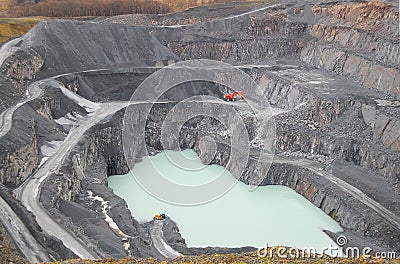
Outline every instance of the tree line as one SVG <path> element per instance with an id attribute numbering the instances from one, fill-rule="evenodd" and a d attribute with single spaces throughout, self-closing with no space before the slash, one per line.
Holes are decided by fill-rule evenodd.
<path id="1" fill-rule="evenodd" d="M 15 17 L 37 16 L 56 17 L 74 17 L 97 16 L 113 16 L 117 15 L 138 13 L 147 14 L 163 14 L 175 11 L 182 11 L 190 7 L 230 2 L 234 2 L 238 0 L 8 0 L 8 11 L 4 13 L 0 13 L 0 16 Z"/>
<path id="2" fill-rule="evenodd" d="M 59 0 L 37 1 L 11 0 L 9 14 L 11 16 L 19 17 L 34 16 L 59 17 L 74 17 L 97 16 L 113 16 L 117 15 L 138 13 L 149 14 L 159 14 L 171 12 L 171 8 L 167 5 L 160 2 L 149 0 Z"/>
<path id="3" fill-rule="evenodd" d="M 182 11 L 188 8 L 193 7 L 205 5 L 219 4 L 223 3 L 234 2 L 240 1 L 238 0 L 157 0 L 160 2 L 165 4 L 174 9 L 174 11 Z"/>

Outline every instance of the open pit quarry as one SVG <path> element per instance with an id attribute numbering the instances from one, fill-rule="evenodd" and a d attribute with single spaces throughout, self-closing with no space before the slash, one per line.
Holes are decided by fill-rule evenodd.
<path id="1" fill-rule="evenodd" d="M 162 15 L 131 15 L 83 20 L 44 20 L 26 34 L 1 45 L 0 53 L 0 221 L 21 256 L 32 262 L 53 261 L 74 258 L 122 258 L 129 257 L 165 259 L 185 255 L 255 251 L 253 247 L 232 248 L 220 247 L 196 248 L 188 247 L 172 215 L 163 221 L 139 222 L 124 200 L 115 194 L 107 183 L 108 176 L 125 174 L 147 153 L 154 155 L 170 148 L 161 144 L 163 121 L 171 114 L 182 115 L 175 107 L 180 101 L 197 96 L 206 96 L 205 102 L 192 100 L 194 106 L 218 112 L 221 104 L 236 106 L 235 102 L 224 102 L 223 95 L 228 91 L 226 86 L 204 80 L 196 80 L 179 84 L 157 101 L 145 100 L 132 101 L 131 97 L 145 80 L 165 67 L 193 60 L 212 60 L 226 63 L 248 75 L 260 88 L 273 113 L 274 127 L 274 156 L 266 170 L 256 166 L 261 148 L 256 139 L 261 127 L 255 118 L 266 109 L 248 109 L 243 102 L 238 103 L 248 137 L 249 158 L 243 165 L 243 172 L 229 162 L 232 150 L 224 127 L 205 116 L 188 119 L 180 129 L 177 140 L 181 149 L 193 149 L 205 163 L 224 166 L 247 185 L 256 177 L 260 186 L 283 185 L 293 189 L 340 224 L 344 231 L 340 233 L 327 232 L 334 242 L 338 236 L 347 236 L 347 247 L 370 247 L 375 252 L 400 252 L 400 54 L 399 7 L 397 1 L 277 1 L 273 0 L 251 3 L 233 3 L 193 8 L 181 13 Z M 124 147 L 124 117 L 127 111 L 135 112 L 135 122 L 145 124 L 143 137 L 132 140 L 133 157 L 127 159 Z"/>

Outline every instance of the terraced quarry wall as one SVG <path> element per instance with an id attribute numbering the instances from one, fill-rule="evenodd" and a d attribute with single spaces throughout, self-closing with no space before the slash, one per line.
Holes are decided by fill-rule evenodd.
<path id="1" fill-rule="evenodd" d="M 112 18 L 97 18 L 91 21 L 44 21 L 10 46 L 16 53 L 2 64 L 0 96 L 2 111 L 28 96 L 34 86 L 43 92 L 39 96 L 16 109 L 12 116 L 10 130 L 0 137 L 0 182 L 9 189 L 1 195 L 23 208 L 8 190 L 14 189 L 17 198 L 24 193 L 24 187 L 35 179 L 35 175 L 45 175 L 37 197 L 51 219 L 100 257 L 122 258 L 127 256 L 164 258 L 151 241 L 149 223 L 138 223 L 124 201 L 112 193 L 106 182 L 109 175 L 127 173 L 129 169 L 124 155 L 122 139 L 123 118 L 127 102 L 143 80 L 164 66 L 180 61 L 196 59 L 210 59 L 228 62 L 247 73 L 260 87 L 265 98 L 276 111 L 274 118 L 276 127 L 275 158 L 270 170 L 256 166 L 256 159 L 250 159 L 240 180 L 248 184 L 251 177 L 262 179 L 262 185 L 279 184 L 292 188 L 341 224 L 347 236 L 358 242 L 357 246 L 374 245 L 374 251 L 400 249 L 399 232 L 400 198 L 399 69 L 398 10 L 396 6 L 383 2 L 330 3 L 270 2 L 270 6 L 252 13 L 231 16 L 232 6 L 204 7 L 187 11 L 186 15 L 144 16 L 128 16 Z M 133 142 L 138 161 L 144 155 L 143 148 L 147 146 L 151 156 L 169 147 L 160 143 L 162 123 L 177 101 L 196 95 L 208 95 L 220 98 L 229 89 L 203 80 L 176 86 L 161 99 L 165 102 L 143 102 L 136 105 L 137 120 L 146 121 L 145 139 Z M 208 147 L 200 146 L 201 139 L 208 136 L 216 142 L 217 150 L 211 158 L 211 163 L 225 166 L 234 174 L 237 167 L 229 165 L 231 150 L 227 139 L 221 136 L 225 129 L 209 118 L 201 117 L 188 120 L 179 135 L 180 148 L 193 148 L 205 162 L 209 160 Z M 172 226 L 165 231 L 165 241 L 183 254 L 204 254 L 204 249 L 189 249 Z M 240 108 L 250 141 L 256 140 L 258 125 L 252 112 Z M 64 248 L 57 258 L 72 257 L 73 253 Z M 255 143 L 250 148 L 254 155 L 261 151 Z M 149 104 L 155 104 L 148 117 L 144 113 Z M 199 22 L 192 25 L 179 25 L 184 21 Z M 226 252 L 226 249 L 211 249 L 207 252 Z M 61 246 L 61 242 L 55 239 L 53 249 Z M 195 13 L 205 15 L 194 21 Z M 140 22 L 145 25 L 131 26 Z"/>

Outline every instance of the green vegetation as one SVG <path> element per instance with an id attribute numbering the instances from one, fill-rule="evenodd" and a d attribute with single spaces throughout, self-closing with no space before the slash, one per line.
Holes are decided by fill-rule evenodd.
<path id="1" fill-rule="evenodd" d="M 153 14 L 163 14 L 176 11 L 182 11 L 192 7 L 233 2 L 238 0 L 34 0 L 0 0 L 0 17 L 18 17 L 35 16 L 58 17 L 103 16 L 111 16 L 134 13 Z M 241 1 L 259 2 L 264 0 L 243 0 Z"/>
<path id="2" fill-rule="evenodd" d="M 125 259 L 117 260 L 113 259 L 93 261 L 85 260 L 72 260 L 57 262 L 61 264 L 86 264 L 93 263 L 114 264 L 118 263 L 119 264 L 144 264 L 148 263 L 159 264 L 182 264 L 197 263 L 195 264 L 222 263 L 230 264 L 233 263 L 241 264 L 250 263 L 259 264 L 263 263 L 267 264 L 274 263 L 283 263 L 287 264 L 292 263 L 322 263 L 326 264 L 331 263 L 352 263 L 356 264 L 360 263 L 400 263 L 400 259 L 394 260 L 388 260 L 373 258 L 365 258 L 349 259 L 333 258 L 326 256 L 322 258 L 311 259 L 309 258 L 289 259 L 284 259 L 276 257 L 270 258 L 269 256 L 264 258 L 258 257 L 257 252 L 250 252 L 252 253 L 232 254 L 221 254 L 197 256 L 185 256 L 179 257 L 173 260 L 168 260 L 160 261 L 154 258 L 144 259 Z"/>
<path id="3" fill-rule="evenodd" d="M 58 0 L 48 0 L 43 2 L 23 4 L 18 4 L 11 6 L 8 13 L 16 17 L 35 16 L 58 17 L 65 17 L 110 16 L 138 13 L 147 14 L 158 14 L 167 13 L 171 11 L 167 5 L 153 0 L 75 0 L 66 0 L 62 1 Z"/>
<path id="4" fill-rule="evenodd" d="M 6 41 L 10 38 L 14 37 L 18 37 L 24 34 L 28 31 L 35 25 L 39 22 L 45 18 L 42 17 L 29 17 L 25 18 L 0 18 L 0 43 L 4 43 Z"/>

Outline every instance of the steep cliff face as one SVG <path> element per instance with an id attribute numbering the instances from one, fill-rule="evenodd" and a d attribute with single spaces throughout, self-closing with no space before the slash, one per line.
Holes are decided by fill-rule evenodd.
<path id="1" fill-rule="evenodd" d="M 13 127 L 6 137 L 0 138 L 0 145 L 2 150 L 0 156 L 0 182 L 14 186 L 24 181 L 33 171 L 36 167 L 38 162 L 38 148 L 36 124 L 31 112 L 33 109 L 29 106 L 23 106 L 15 112 L 16 117 L 13 121 Z M 32 80 L 43 65 L 43 60 L 41 56 L 33 50 L 20 51 L 6 59 L 2 65 L 0 71 L 0 112 L 17 103 L 25 94 L 25 85 L 26 81 Z"/>
<path id="2" fill-rule="evenodd" d="M 14 55 L 8 58 L 2 66 L 2 72 L 4 73 L 18 85 L 23 86 L 25 80 L 32 80 L 37 72 L 42 68 L 44 61 L 42 57 L 35 51 L 35 50 L 31 49 L 26 51 L 19 51 Z"/>
<path id="3" fill-rule="evenodd" d="M 47 94 L 22 106 L 14 112 L 13 125 L 9 132 L 4 136 L 0 138 L 0 145 L 3 151 L 0 154 L 0 182 L 7 185 L 14 187 L 18 186 L 30 176 L 39 165 L 45 155 L 41 149 L 44 146 L 52 146 L 54 141 L 58 142 L 64 139 L 67 131 L 59 124 L 55 121 L 67 114 L 73 112 L 79 115 L 85 115 L 86 111 L 81 107 L 72 102 L 70 99 L 64 97 L 60 91 L 48 86 Z"/>
<path id="4" fill-rule="evenodd" d="M 220 60 L 230 62 L 248 62 L 254 60 L 264 60 L 267 56 L 268 59 L 284 57 L 294 59 L 299 56 L 298 54 L 305 44 L 303 40 L 291 40 L 281 38 L 283 39 L 257 40 L 259 39 L 251 40 L 223 41 L 214 41 L 210 42 L 206 41 L 201 42 L 181 43 L 172 43 L 167 46 L 184 60 L 195 59 L 207 59 Z"/>
<path id="5" fill-rule="evenodd" d="M 398 155 L 399 134 L 396 129 L 398 121 L 397 101 L 391 97 L 393 101 L 381 99 L 379 98 L 387 98 L 371 90 L 363 91 L 363 87 L 347 81 L 336 76 L 323 75 L 319 73 L 297 65 L 283 67 L 254 69 L 247 72 L 265 91 L 265 95 L 273 107 L 278 107 L 292 112 L 279 115 L 275 121 L 278 125 L 276 136 L 277 149 L 279 153 L 287 151 L 293 152 L 300 151 L 304 153 L 323 155 L 331 159 L 344 159 L 357 165 L 373 169 L 396 185 L 399 176 Z"/>
<path id="6" fill-rule="evenodd" d="M 331 47 L 327 45 L 315 44 L 310 44 L 302 50 L 301 55 L 302 60 L 309 64 L 326 69 L 326 70 L 337 73 L 350 78 L 361 83 L 366 87 L 375 89 L 395 94 L 399 94 L 400 92 L 396 84 L 400 82 L 400 75 L 397 69 L 383 65 L 377 64 L 372 61 L 351 53 Z"/>
<path id="7" fill-rule="evenodd" d="M 30 50 L 19 51 L 5 60 L 1 67 L 0 72 L 0 110 L 1 112 L 10 106 L 15 104 L 18 100 L 22 98 L 25 93 L 24 85 L 25 81 L 32 80 L 37 72 L 42 68 L 44 62 L 42 57 L 38 53 L 32 49 L 28 49 Z"/>
<path id="8" fill-rule="evenodd" d="M 392 105 L 389 103 L 390 109 L 395 111 L 387 111 L 389 110 L 381 107 L 389 102 L 381 101 L 377 105 L 363 104 L 361 108 L 362 115 L 365 123 L 369 125 L 373 130 L 374 139 L 382 142 L 385 147 L 396 151 L 400 151 L 400 138 L 398 134 L 400 130 L 399 123 L 399 114 L 396 105 Z"/>
<path id="9" fill-rule="evenodd" d="M 372 129 L 365 123 L 363 119 L 358 117 L 361 113 L 361 103 L 350 108 L 340 117 L 336 116 L 334 107 L 323 109 L 319 108 L 317 115 L 336 117 L 336 119 L 326 124 L 318 122 L 320 120 L 312 118 L 315 113 L 313 109 L 309 109 L 299 115 L 278 117 L 277 122 L 281 122 L 284 125 L 278 126 L 277 133 L 277 149 L 280 151 L 296 151 L 300 150 L 307 153 L 324 155 L 336 159 L 344 159 L 357 165 L 373 169 L 382 175 L 390 179 L 396 184 L 400 170 L 398 156 L 395 150 L 388 149 L 384 146 L 379 138 L 375 138 Z M 396 140 L 396 136 L 390 138 L 390 142 Z M 329 105 L 333 106 L 334 102 Z M 342 121 L 346 119 L 346 123 Z"/>
<path id="10" fill-rule="evenodd" d="M 332 5 L 318 5 L 313 7 L 313 11 L 317 14 L 327 19 L 330 19 L 330 22 L 334 24 L 339 24 L 348 27 L 352 27 L 356 29 L 361 29 L 367 31 L 377 32 L 386 35 L 391 38 L 398 38 L 398 21 L 399 15 L 396 6 L 380 1 L 371 1 L 369 2 L 351 3 Z"/>
<path id="11" fill-rule="evenodd" d="M 320 41 L 327 43 L 332 43 L 340 46 L 341 47 L 345 47 L 351 51 L 359 52 L 366 55 L 372 59 L 395 68 L 399 63 L 399 50 L 395 39 L 385 38 L 377 38 L 377 35 L 369 31 L 352 27 L 346 27 L 338 25 L 331 25 L 329 26 L 321 24 L 312 25 L 311 32 L 312 36 L 316 37 Z"/>
<path id="12" fill-rule="evenodd" d="M 270 38 L 278 38 L 284 36 L 288 38 L 299 38 L 308 39 L 306 38 L 309 34 L 308 23 L 304 22 L 295 21 L 291 21 L 288 19 L 288 15 L 280 10 L 270 12 L 268 17 L 266 18 L 257 17 L 257 16 L 250 17 L 250 24 L 246 32 L 251 36 L 261 38 L 259 37 Z"/>
<path id="13" fill-rule="evenodd" d="M 162 257 L 152 245 L 147 230 L 134 219 L 124 200 L 114 195 L 111 189 L 107 187 L 107 175 L 126 174 L 128 170 L 122 147 L 122 122 L 124 111 L 121 111 L 105 122 L 94 127 L 89 131 L 79 145 L 75 147 L 74 151 L 57 174 L 51 175 L 43 187 L 40 199 L 41 203 L 55 216 L 74 233 L 103 256 L 122 258 L 127 256 L 148 257 Z M 106 220 L 110 218 L 112 222 Z"/>
<path id="14" fill-rule="evenodd" d="M 17 142 L 14 138 L 13 142 L 1 139 L 0 144 L 3 150 L 0 156 L 0 163 L 3 164 L 0 169 L 0 183 L 13 186 L 17 186 L 25 180 L 35 169 L 38 163 L 38 157 L 37 136 L 32 123 L 28 126 L 29 122 L 21 122 L 19 125 L 23 127 L 27 125 L 30 129 L 24 129 L 28 136 L 22 138 L 19 138 Z M 17 125 L 19 121 L 15 121 L 15 125 Z"/>
<path id="15" fill-rule="evenodd" d="M 373 2 L 356 3 L 327 6 L 314 6 L 313 11 L 318 17 L 320 24 L 315 24 L 311 30 L 311 34 L 318 40 L 310 43 L 301 51 L 301 56 L 302 60 L 310 64 L 336 73 L 350 78 L 361 83 L 366 87 L 383 91 L 398 95 L 400 91 L 397 84 L 400 82 L 399 64 L 398 19 L 399 15 L 394 6 L 382 2 L 372 1 Z M 324 23 L 329 23 L 329 25 L 324 25 Z"/>

